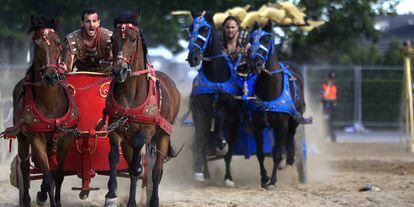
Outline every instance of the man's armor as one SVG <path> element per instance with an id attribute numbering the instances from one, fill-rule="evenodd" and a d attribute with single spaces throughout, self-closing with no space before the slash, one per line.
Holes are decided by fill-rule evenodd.
<path id="1" fill-rule="evenodd" d="M 65 42 L 71 54 L 75 56 L 73 66 L 77 66 L 76 67 L 78 71 L 88 71 L 99 72 L 104 70 L 111 65 L 112 58 L 111 53 L 111 41 L 112 31 L 101 27 L 97 30 L 96 38 L 98 38 L 95 43 L 95 47 L 91 48 L 87 47 L 83 41 L 82 33 L 81 29 L 75 31 L 66 36 Z"/>

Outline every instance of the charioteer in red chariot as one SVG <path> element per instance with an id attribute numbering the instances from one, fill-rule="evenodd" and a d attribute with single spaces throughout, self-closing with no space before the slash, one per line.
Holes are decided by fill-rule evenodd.
<path id="1" fill-rule="evenodd" d="M 79 71 L 104 72 L 109 72 L 108 69 L 111 65 L 112 59 L 111 41 L 112 31 L 109 30 L 100 26 L 100 21 L 98 12 L 94 9 L 85 9 L 81 15 L 81 28 L 67 35 L 65 41 L 65 59 L 64 57 L 68 72 Z"/>

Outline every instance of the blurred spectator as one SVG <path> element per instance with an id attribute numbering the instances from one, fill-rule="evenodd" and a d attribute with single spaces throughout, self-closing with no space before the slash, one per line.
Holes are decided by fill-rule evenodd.
<path id="1" fill-rule="evenodd" d="M 337 105 L 337 87 L 335 83 L 335 76 L 336 76 L 334 72 L 331 72 L 327 74 L 327 80 L 322 85 L 320 93 L 321 95 L 321 102 L 323 107 L 324 119 L 326 121 L 327 131 L 328 134 L 331 140 L 331 141 L 336 142 L 336 136 L 333 127 L 333 123 L 335 119 L 335 112 Z"/>

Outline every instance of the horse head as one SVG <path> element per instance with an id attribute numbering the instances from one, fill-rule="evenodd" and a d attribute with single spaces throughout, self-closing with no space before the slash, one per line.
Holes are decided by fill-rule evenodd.
<path id="1" fill-rule="evenodd" d="M 134 71 L 144 69 L 146 63 L 146 59 L 147 49 L 142 37 L 140 30 L 138 26 L 138 19 L 141 11 L 135 13 L 128 11 L 121 13 L 121 15 L 114 20 L 114 32 L 112 38 L 113 53 L 115 54 L 114 63 L 112 70 L 113 75 L 115 80 L 119 82 L 124 82 Z M 140 59 L 140 57 L 144 57 L 144 59 Z"/>
<path id="2" fill-rule="evenodd" d="M 189 28 L 189 44 L 188 46 L 189 52 L 187 60 L 192 68 L 200 64 L 203 56 L 205 54 L 207 46 L 210 42 L 211 36 L 214 30 L 214 25 L 213 18 L 214 12 L 207 12 L 203 11 L 200 16 L 191 11 L 193 19 L 192 23 Z"/>
<path id="3" fill-rule="evenodd" d="M 58 19 L 56 15 L 52 19 L 44 18 L 37 18 L 31 15 L 31 26 L 29 32 L 34 31 L 33 39 L 34 47 L 34 61 L 35 69 L 40 73 L 36 73 L 34 79 L 40 75 L 41 81 L 46 84 L 51 86 L 56 85 L 59 81 L 59 73 L 64 73 L 60 68 L 59 60 L 61 56 L 62 48 L 57 30 Z"/>
<path id="4" fill-rule="evenodd" d="M 269 21 L 267 25 L 261 29 L 257 23 L 256 23 L 251 33 L 250 38 L 251 47 L 249 49 L 249 57 L 250 67 L 254 73 L 258 74 L 265 70 L 266 63 L 271 60 L 274 54 L 274 40 L 271 34 L 272 30 L 272 23 Z"/>

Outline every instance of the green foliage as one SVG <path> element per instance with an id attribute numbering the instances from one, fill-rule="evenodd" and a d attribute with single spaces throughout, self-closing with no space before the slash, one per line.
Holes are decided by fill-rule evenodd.
<path id="1" fill-rule="evenodd" d="M 324 62 L 337 64 L 354 60 L 351 53 L 355 52 L 361 38 L 363 38 L 375 43 L 378 38 L 378 31 L 374 29 L 373 25 L 375 16 L 381 14 L 395 12 L 395 5 L 400 1 L 398 0 L 314 0 L 311 1 L 301 0 L 301 6 L 307 7 L 306 14 L 313 19 L 321 19 L 326 21 L 325 25 L 312 31 L 308 34 L 297 33 L 293 36 L 292 53 L 291 59 L 300 62 Z M 363 56 L 358 62 L 364 62 L 369 59 L 368 63 L 377 61 L 375 59 L 378 54 L 375 48 L 370 48 L 369 51 L 361 51 L 362 53 L 367 52 L 374 52 L 373 57 Z M 390 7 L 385 7 L 385 5 L 390 5 Z"/>
<path id="2" fill-rule="evenodd" d="M 160 0 L 144 1 L 110 0 L 95 1 L 87 0 L 56 0 L 52 1 L 42 0 L 0 0 L 0 41 L 4 41 L 7 47 L 16 47 L 9 43 L 17 40 L 21 44 L 27 41 L 27 35 L 30 13 L 39 16 L 52 16 L 57 12 L 61 18 L 61 37 L 80 27 L 80 12 L 89 7 L 96 8 L 100 13 L 101 25 L 112 30 L 112 20 L 123 10 L 137 11 L 140 7 L 142 11 L 140 23 L 140 28 L 144 33 L 148 46 L 156 46 L 162 44 L 176 52 L 182 49 L 178 44 L 178 39 L 186 38 L 187 34 L 182 27 L 189 24 L 192 19 L 184 17 L 172 17 L 169 12 L 176 10 L 192 10 L 197 11 L 210 10 L 221 12 L 236 6 L 252 5 L 251 10 L 257 10 L 262 5 L 269 2 L 264 0 L 235 0 L 213 1 L 188 0 L 184 1 L 178 0 Z M 382 63 L 379 59 L 378 51 L 372 47 L 365 49 L 356 47 L 359 39 L 363 37 L 374 42 L 378 37 L 378 33 L 373 27 L 373 17 L 379 14 L 392 13 L 398 0 L 301 0 L 299 5 L 307 8 L 306 13 L 311 19 L 321 19 L 327 21 L 325 25 L 307 34 L 303 34 L 293 29 L 285 29 L 289 39 L 291 51 L 289 54 L 280 54 L 282 58 L 298 62 L 333 63 L 342 63 L 346 64 L 357 63 L 373 64 L 371 63 L 397 64 L 397 58 L 399 54 L 394 50 L 399 47 L 393 47 L 386 55 Z M 383 6 L 390 5 L 390 7 Z"/>
<path id="3" fill-rule="evenodd" d="M 140 22 L 140 26 L 147 38 L 148 44 L 152 46 L 162 44 L 174 50 L 179 50 L 177 43 L 178 39 L 182 37 L 181 33 L 181 29 L 176 18 L 171 16 L 170 12 L 174 10 L 188 10 L 192 9 L 195 11 L 207 10 L 222 11 L 232 7 L 249 4 L 256 5 L 261 5 L 267 2 L 263 0 L 253 0 L 255 1 L 241 0 L 213 1 L 208 2 L 192 0 L 184 1 L 162 0 L 142 1 L 110 0 L 99 1 L 83 0 L 70 0 L 72 1 L 60 0 L 49 1 L 45 0 L 18 0 L 19 2 L 8 0 L 0 0 L 0 38 L 15 38 L 20 41 L 24 41 L 29 26 L 29 18 L 31 13 L 37 16 L 53 16 L 56 11 L 61 18 L 61 32 L 62 36 L 67 34 L 80 27 L 80 12 L 86 8 L 96 8 L 100 13 L 101 25 L 109 29 L 113 29 L 112 21 L 121 11 L 126 10 L 138 11 L 139 8 L 143 9 Z M 191 23 L 189 19 L 187 23 Z"/>
<path id="4" fill-rule="evenodd" d="M 401 54 L 399 50 L 401 48 L 401 44 L 399 40 L 397 39 L 392 39 L 389 45 L 389 47 L 387 51 L 385 52 L 383 61 L 382 62 L 383 65 L 401 65 L 402 63 L 402 58 Z"/>

